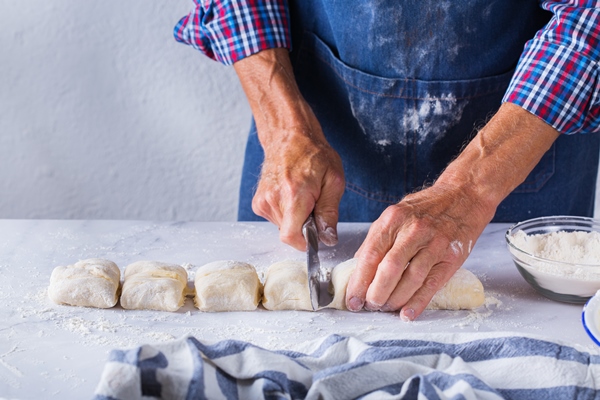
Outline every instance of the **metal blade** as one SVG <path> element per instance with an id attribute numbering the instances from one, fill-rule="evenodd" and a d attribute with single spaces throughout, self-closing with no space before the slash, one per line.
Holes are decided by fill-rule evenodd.
<path id="1" fill-rule="evenodd" d="M 320 291 L 320 261 L 318 255 L 318 233 L 313 213 L 311 213 L 302 227 L 302 232 L 307 243 L 307 248 L 306 252 L 307 256 L 307 267 L 309 291 L 313 310 L 317 310 L 319 307 Z"/>

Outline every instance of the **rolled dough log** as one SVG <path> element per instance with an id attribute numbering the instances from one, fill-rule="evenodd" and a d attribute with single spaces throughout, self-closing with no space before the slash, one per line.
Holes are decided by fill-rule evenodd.
<path id="1" fill-rule="evenodd" d="M 103 308 L 111 308 L 117 303 L 120 278 L 120 270 L 114 262 L 103 259 L 88 259 L 79 261 L 73 265 L 63 266 L 56 267 L 51 274 L 50 283 L 48 290 L 48 294 L 51 300 L 56 303 L 77 306 Z"/>
<path id="2" fill-rule="evenodd" d="M 308 286 L 307 267 L 305 262 L 287 260 L 272 264 L 268 269 L 265 277 L 264 292 L 262 304 L 267 310 L 305 310 L 312 311 L 312 306 Z"/>
<path id="3" fill-rule="evenodd" d="M 445 309 L 449 310 L 468 309 L 473 309 L 479 307 L 484 303 L 485 299 L 483 286 L 477 277 L 467 269 L 460 268 L 446 284 L 445 286 L 436 293 L 427 307 L 429 309 Z M 347 309 L 345 303 L 346 291 L 349 279 L 357 264 L 358 259 L 350 259 L 336 266 L 333 270 L 330 290 L 334 296 L 332 302 L 326 307 L 343 310 Z"/>
<path id="4" fill-rule="evenodd" d="M 243 262 L 231 261 L 217 261 L 202 266 L 196 271 L 195 282 L 195 305 L 199 310 L 208 312 L 231 311 L 251 311 L 256 309 L 262 294 L 262 286 L 255 268 L 251 265 Z"/>
<path id="5" fill-rule="evenodd" d="M 165 311 L 177 311 L 183 304 L 185 300 L 187 281 L 187 273 L 185 269 L 179 265 L 150 261 L 138 261 L 127 266 L 124 273 L 124 280 L 120 302 L 122 307 L 126 309 L 145 309 Z"/>

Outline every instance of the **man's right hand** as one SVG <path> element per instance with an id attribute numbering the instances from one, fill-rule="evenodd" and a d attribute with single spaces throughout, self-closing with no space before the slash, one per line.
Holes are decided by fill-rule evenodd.
<path id="1" fill-rule="evenodd" d="M 337 241 L 338 208 L 345 186 L 341 159 L 335 150 L 329 145 L 315 116 L 297 88 L 287 49 L 269 49 L 235 62 L 234 67 L 250 103 L 257 128 L 258 136 L 265 154 L 257 190 L 252 203 L 253 211 L 279 227 L 281 240 L 299 250 L 305 250 L 306 244 L 301 231 L 304 222 L 310 213 L 314 211 L 320 240 L 327 245 L 334 245 Z"/>

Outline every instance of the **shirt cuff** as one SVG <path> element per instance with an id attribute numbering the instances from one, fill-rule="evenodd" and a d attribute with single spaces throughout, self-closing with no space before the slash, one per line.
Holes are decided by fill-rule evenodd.
<path id="1" fill-rule="evenodd" d="M 543 40 L 535 39 L 527 43 L 509 87 L 502 102 L 511 102 L 536 115 L 560 132 L 567 134 L 600 132 L 600 64 L 573 46 L 566 46 Z"/>
<path id="2" fill-rule="evenodd" d="M 289 18 L 286 0 L 239 0 L 205 1 L 196 0 L 197 5 L 191 13 L 181 19 L 174 29 L 174 36 L 177 41 L 190 45 L 211 58 L 226 65 L 230 65 L 248 56 L 270 48 L 286 48 L 291 49 L 291 41 L 289 29 Z"/>

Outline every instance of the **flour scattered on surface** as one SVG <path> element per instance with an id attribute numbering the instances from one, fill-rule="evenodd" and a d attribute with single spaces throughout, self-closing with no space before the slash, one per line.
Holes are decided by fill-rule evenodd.
<path id="1" fill-rule="evenodd" d="M 483 306 L 473 310 L 469 310 L 467 315 L 452 326 L 461 328 L 472 327 L 475 331 L 479 331 L 479 330 L 482 325 L 494 312 L 494 310 L 500 309 L 504 303 L 498 299 L 494 296 L 486 292 L 485 300 Z"/>
<path id="2" fill-rule="evenodd" d="M 10 355 L 11 354 L 21 352 L 25 350 L 19 348 L 16 344 L 11 350 L 1 355 L 0 356 L 0 365 L 4 366 L 5 368 L 13 374 L 18 377 L 22 377 L 23 373 L 16 367 L 10 364 L 4 360 L 6 356 Z"/>

